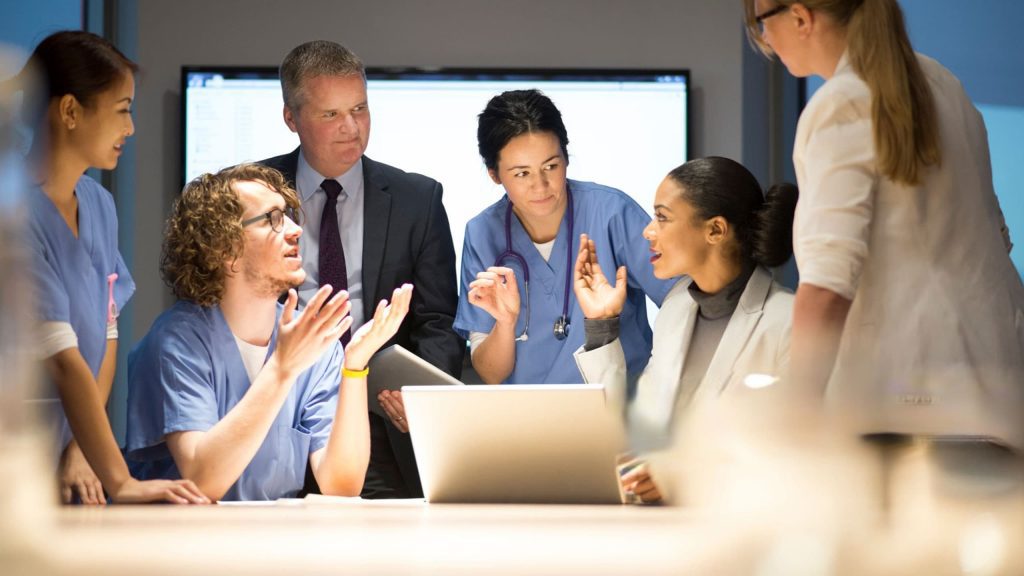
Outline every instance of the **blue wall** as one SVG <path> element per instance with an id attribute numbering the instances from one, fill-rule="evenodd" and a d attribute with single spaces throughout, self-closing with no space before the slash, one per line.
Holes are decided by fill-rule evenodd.
<path id="1" fill-rule="evenodd" d="M 52 32 L 67 29 L 82 29 L 84 22 L 83 0 L 33 0 L 29 1 L 13 0 L 0 0 L 0 6 L 3 16 L 0 20 L 0 42 L 18 47 L 27 55 L 44 38 Z"/>
<path id="2" fill-rule="evenodd" d="M 994 185 L 1015 246 L 1011 253 L 1011 258 L 1024 278 L 1024 172 L 1020 171 L 1024 163 L 1024 147 L 1020 139 L 1024 131 L 1024 105 L 1010 106 L 977 104 L 984 117 L 988 131 L 993 171 Z M 1016 95 L 1019 97 L 1023 94 L 1019 89 Z"/>
<path id="3" fill-rule="evenodd" d="M 1024 3 L 1019 0 L 986 0 L 982 2 L 968 2 L 948 0 L 901 0 L 910 36 L 915 49 L 940 61 L 961 79 L 968 93 L 976 104 L 1024 107 L 1024 49 L 1012 48 L 1019 33 L 1020 22 L 1024 22 Z"/>

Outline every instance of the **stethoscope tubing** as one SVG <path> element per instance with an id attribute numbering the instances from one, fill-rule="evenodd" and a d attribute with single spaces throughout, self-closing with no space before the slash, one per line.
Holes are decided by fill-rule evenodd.
<path id="1" fill-rule="evenodd" d="M 572 244 L 574 237 L 574 209 L 571 189 L 567 183 L 566 189 L 567 199 L 567 211 L 568 245 L 566 249 L 566 260 L 562 315 L 556 320 L 553 329 L 555 335 L 558 340 L 562 340 L 567 337 L 569 322 L 568 314 L 570 290 L 572 283 Z M 505 215 L 504 229 L 506 244 L 506 249 L 496 258 L 494 266 L 500 266 L 505 260 L 514 259 L 523 269 L 524 293 L 526 303 L 526 321 L 523 332 L 515 337 L 516 341 L 527 341 L 530 321 L 530 305 L 529 292 L 530 274 L 526 258 L 512 248 L 511 221 L 513 205 L 509 197 Z"/>

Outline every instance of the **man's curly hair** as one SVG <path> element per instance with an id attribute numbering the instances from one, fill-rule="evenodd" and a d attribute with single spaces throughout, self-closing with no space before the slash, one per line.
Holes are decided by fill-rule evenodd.
<path id="1" fill-rule="evenodd" d="M 277 170 L 257 164 L 242 164 L 219 171 L 215 174 L 203 174 L 188 183 L 175 203 L 166 226 L 161 257 L 161 275 L 176 297 L 207 307 L 218 304 L 223 296 L 226 278 L 232 262 L 243 254 L 244 246 L 242 220 L 245 208 L 233 186 L 237 181 L 260 181 L 284 197 L 287 207 L 297 213 L 300 208 L 297 194 Z"/>

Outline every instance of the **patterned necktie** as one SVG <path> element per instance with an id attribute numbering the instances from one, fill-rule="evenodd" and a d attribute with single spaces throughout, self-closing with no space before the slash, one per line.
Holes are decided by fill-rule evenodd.
<path id="1" fill-rule="evenodd" d="M 327 179 L 322 182 L 321 187 L 326 194 L 326 200 L 322 214 L 320 225 L 319 244 L 319 286 L 330 284 L 333 289 L 332 296 L 340 290 L 347 290 L 347 271 L 338 222 L 337 200 L 343 188 L 335 179 Z M 343 346 L 348 344 L 351 331 L 347 330 L 339 337 Z"/>

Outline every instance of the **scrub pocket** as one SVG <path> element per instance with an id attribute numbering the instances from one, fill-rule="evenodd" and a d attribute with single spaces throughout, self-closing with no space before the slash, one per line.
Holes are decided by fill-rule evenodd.
<path id="1" fill-rule="evenodd" d="M 274 426 L 269 432 L 264 442 L 235 486 L 236 490 L 233 499 L 244 500 L 272 500 L 295 497 L 303 487 L 312 434 L 305 429 L 286 426 Z"/>

